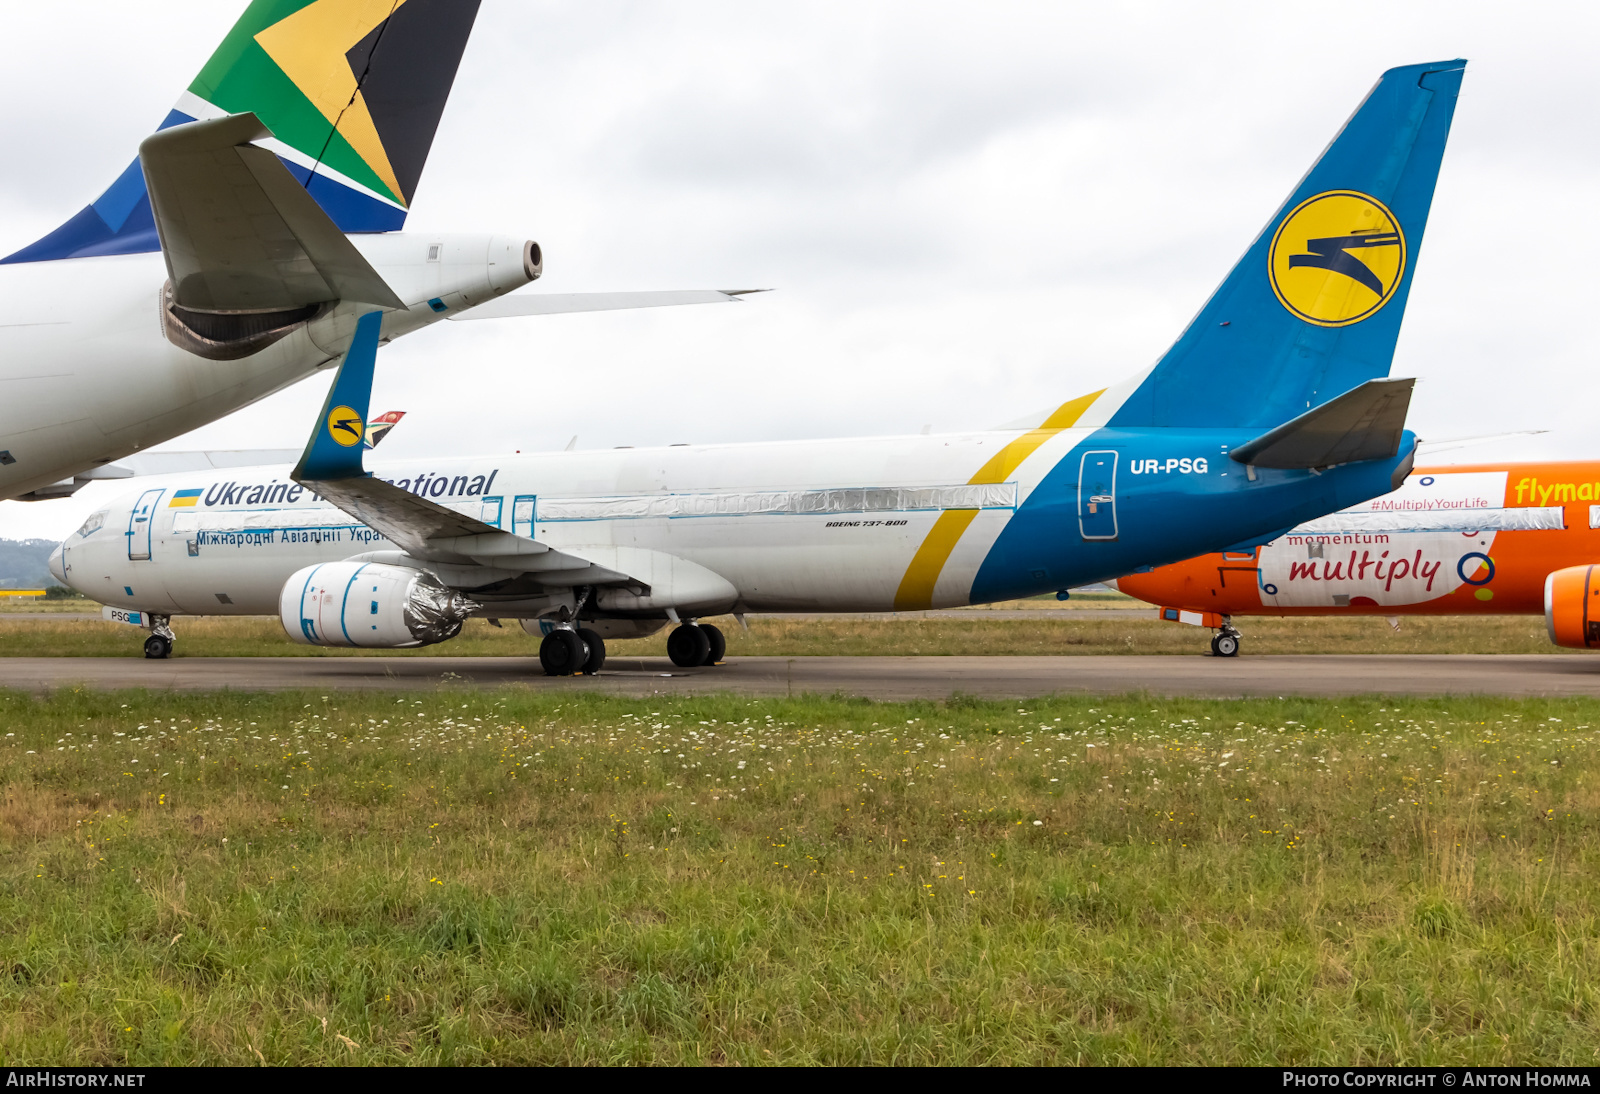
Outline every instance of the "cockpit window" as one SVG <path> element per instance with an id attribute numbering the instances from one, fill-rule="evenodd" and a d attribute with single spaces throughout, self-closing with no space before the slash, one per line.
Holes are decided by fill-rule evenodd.
<path id="1" fill-rule="evenodd" d="M 88 537 L 103 527 L 107 512 L 102 510 L 94 513 L 88 517 L 77 533 L 82 538 Z"/>

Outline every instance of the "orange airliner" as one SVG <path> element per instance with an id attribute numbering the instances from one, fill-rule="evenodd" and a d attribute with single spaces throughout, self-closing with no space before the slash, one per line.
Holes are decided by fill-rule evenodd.
<path id="1" fill-rule="evenodd" d="M 1440 615 L 1545 614 L 1551 641 L 1562 646 L 1600 649 L 1600 506 L 1600 462 L 1499 464 L 1416 469 L 1394 493 L 1291 529 L 1262 546 L 1199 557 L 1122 577 L 1112 585 L 1159 607 L 1159 618 L 1213 629 L 1212 651 L 1223 657 L 1238 653 L 1240 635 L 1232 621 L 1237 616 Z"/>

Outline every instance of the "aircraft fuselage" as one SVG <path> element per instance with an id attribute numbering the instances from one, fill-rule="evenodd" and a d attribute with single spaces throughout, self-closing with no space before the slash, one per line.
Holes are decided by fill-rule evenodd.
<path id="1" fill-rule="evenodd" d="M 826 441 L 690 446 L 378 464 L 373 474 L 518 536 L 582 555 L 634 547 L 690 561 L 724 578 L 735 592 L 719 610 L 875 611 L 946 607 L 1035 595 L 1103 579 L 1247 540 L 1388 491 L 1412 444 L 1400 456 L 1312 472 L 1259 469 L 1252 474 L 1225 454 L 1249 436 L 1234 430 L 1070 428 L 1056 433 L 998 474 L 996 460 L 1037 435 L 1003 431 Z M 150 479 L 97 514 L 64 544 L 57 574 L 102 604 L 160 614 L 275 614 L 285 580 L 312 563 L 395 553 L 394 545 L 290 480 L 287 466 Z M 429 567 L 484 606 L 481 615 L 512 618 L 544 614 L 536 580 L 466 567 Z"/>
<path id="2" fill-rule="evenodd" d="M 162 324 L 167 270 L 161 253 L 149 253 L 0 265 L 0 298 L 7 302 L 0 326 L 0 498 L 15 498 L 185 433 L 272 394 L 337 360 L 349 342 L 361 304 L 340 303 L 251 356 L 226 362 L 198 356 L 170 341 Z M 398 233 L 349 237 L 408 307 L 385 315 L 382 335 L 388 341 L 528 284 L 520 240 L 485 236 L 438 236 Z"/>

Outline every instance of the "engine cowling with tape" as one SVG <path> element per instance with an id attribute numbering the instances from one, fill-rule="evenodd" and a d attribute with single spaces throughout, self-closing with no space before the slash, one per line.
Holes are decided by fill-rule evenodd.
<path id="1" fill-rule="evenodd" d="M 1547 628 L 1551 641 L 1558 646 L 1583 649 L 1600 649 L 1600 564 L 1563 568 L 1548 575 L 1545 582 L 1544 597 Z"/>
<path id="2" fill-rule="evenodd" d="M 299 643 L 322 646 L 373 648 L 412 648 L 443 642 L 459 633 L 465 620 L 479 605 L 447 587 L 431 574 L 412 568 L 373 563 L 346 561 L 305 567 L 290 577 L 280 593 L 280 619 L 289 637 Z"/>

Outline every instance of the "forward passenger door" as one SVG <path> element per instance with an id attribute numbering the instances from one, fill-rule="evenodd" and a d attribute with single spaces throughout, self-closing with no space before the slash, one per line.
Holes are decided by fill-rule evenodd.
<path id="1" fill-rule="evenodd" d="M 142 561 L 151 559 L 152 524 L 157 507 L 165 489 L 146 490 L 130 513 L 130 520 L 126 534 L 128 542 L 128 557 L 130 561 Z"/>

